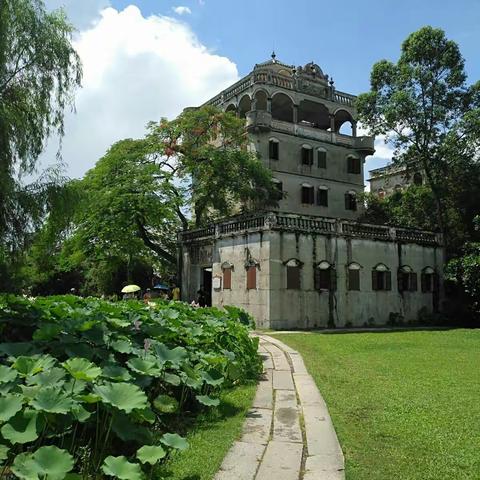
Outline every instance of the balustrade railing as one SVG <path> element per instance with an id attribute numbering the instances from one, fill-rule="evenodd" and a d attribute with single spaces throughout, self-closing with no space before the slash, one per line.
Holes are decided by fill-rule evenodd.
<path id="1" fill-rule="evenodd" d="M 366 224 L 342 220 L 337 220 L 325 217 L 312 217 L 297 215 L 289 215 L 276 212 L 270 212 L 258 215 L 239 217 L 229 221 L 219 222 L 201 229 L 185 231 L 180 234 L 180 240 L 184 242 L 193 242 L 205 239 L 251 230 L 262 230 L 267 229 L 341 235 L 389 241 L 399 241 L 432 245 L 439 244 L 442 240 L 433 232 L 396 228 L 386 226 Z"/>

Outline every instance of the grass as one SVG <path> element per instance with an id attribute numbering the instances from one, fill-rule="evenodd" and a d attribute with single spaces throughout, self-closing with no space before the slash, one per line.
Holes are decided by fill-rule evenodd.
<path id="1" fill-rule="evenodd" d="M 211 480 L 219 469 L 224 457 L 235 440 L 239 437 L 246 414 L 252 403 L 256 389 L 256 385 L 250 383 L 225 392 L 221 396 L 221 403 L 218 408 L 212 409 L 196 418 L 195 423 L 186 437 L 191 447 L 184 452 L 175 454 L 165 466 L 163 473 L 168 480 Z"/>
<path id="2" fill-rule="evenodd" d="M 332 334 L 288 334 L 275 336 L 302 354 L 308 370 L 312 375 L 327 403 L 346 459 L 346 480 L 445 480 L 480 479 L 480 330 L 459 330 L 445 331 L 424 331 Z"/>

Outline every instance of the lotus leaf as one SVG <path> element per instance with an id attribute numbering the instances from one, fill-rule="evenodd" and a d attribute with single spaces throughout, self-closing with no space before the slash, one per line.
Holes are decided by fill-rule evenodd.
<path id="1" fill-rule="evenodd" d="M 84 391 L 87 384 L 85 381 L 81 380 L 77 380 L 73 378 L 70 379 L 70 380 L 65 383 L 64 387 L 65 391 L 71 392 L 73 394 L 78 395 Z"/>
<path id="2" fill-rule="evenodd" d="M 108 456 L 104 461 L 102 468 L 103 472 L 107 475 L 115 477 L 122 480 L 140 480 L 144 478 L 140 465 L 128 462 L 127 458 L 123 456 L 116 457 Z"/>
<path id="3" fill-rule="evenodd" d="M 77 405 L 73 407 L 71 411 L 74 418 L 80 422 L 82 423 L 89 419 L 92 414 L 92 413 L 87 411 L 84 407 L 80 405 Z"/>
<path id="4" fill-rule="evenodd" d="M 65 383 L 64 379 L 65 375 L 65 372 L 62 368 L 54 367 L 49 370 L 38 374 L 28 378 L 27 380 L 29 384 L 33 385 L 44 386 L 50 386 L 54 385 L 59 387 Z"/>
<path id="5" fill-rule="evenodd" d="M 10 393 L 13 388 L 17 386 L 14 382 L 9 382 L 11 383 L 0 383 L 0 395 L 5 395 L 8 393 Z"/>
<path id="6" fill-rule="evenodd" d="M 160 438 L 160 440 L 163 444 L 179 450 L 185 450 L 187 449 L 189 445 L 187 441 L 182 437 L 177 434 L 167 433 Z"/>
<path id="7" fill-rule="evenodd" d="M 133 415 L 135 420 L 141 422 L 146 422 L 151 424 L 155 423 L 156 418 L 157 418 L 154 412 L 149 408 L 144 408 L 146 409 L 138 410 L 138 409 L 133 411 L 132 414 Z"/>
<path id="8" fill-rule="evenodd" d="M 0 445 L 0 463 L 8 458 L 9 447 L 8 447 L 5 445 Z"/>
<path id="9" fill-rule="evenodd" d="M 115 413 L 112 425 L 112 430 L 120 439 L 126 442 L 135 442 L 138 444 L 148 444 L 152 442 L 152 433 L 150 429 L 132 422 L 131 418 L 127 415 L 120 411 Z"/>
<path id="10" fill-rule="evenodd" d="M 76 380 L 92 381 L 102 374 L 102 369 L 93 363 L 86 359 L 77 357 L 76 358 L 72 358 L 61 364 Z"/>
<path id="11" fill-rule="evenodd" d="M 28 399 L 33 399 L 41 389 L 42 387 L 39 385 L 30 386 L 20 385 L 20 387 L 24 396 Z"/>
<path id="12" fill-rule="evenodd" d="M 164 363 L 169 362 L 173 365 L 179 366 L 185 361 L 188 356 L 187 351 L 182 347 L 175 347 L 174 349 L 170 349 L 162 343 L 156 343 L 152 346 L 160 362 Z"/>
<path id="13" fill-rule="evenodd" d="M 207 372 L 202 372 L 201 375 L 205 383 L 212 386 L 216 386 L 221 385 L 224 381 L 225 380 L 223 376 L 217 372 L 216 372 L 212 375 L 211 373 Z"/>
<path id="14" fill-rule="evenodd" d="M 131 353 L 132 351 L 132 346 L 131 342 L 127 339 L 120 339 L 122 340 L 117 340 L 111 343 L 111 347 L 116 351 L 120 353 Z"/>
<path id="15" fill-rule="evenodd" d="M 138 450 L 136 455 L 139 460 L 143 464 L 147 463 L 153 465 L 159 462 L 158 461 L 166 456 L 166 451 L 160 446 L 153 446 L 145 445 Z"/>
<path id="16" fill-rule="evenodd" d="M 43 340 L 48 341 L 56 338 L 61 331 L 62 330 L 61 326 L 54 324 L 44 324 L 33 333 L 33 340 Z"/>
<path id="17" fill-rule="evenodd" d="M 17 342 L 15 343 L 4 343 L 0 344 L 0 353 L 6 355 L 15 357 L 23 355 L 27 355 L 35 353 L 35 346 L 30 342 Z"/>
<path id="18" fill-rule="evenodd" d="M 143 375 L 151 376 L 156 377 L 160 377 L 162 374 L 162 370 L 158 365 L 156 361 L 152 360 L 144 359 L 136 357 L 128 361 L 127 364 L 132 370 Z"/>
<path id="19" fill-rule="evenodd" d="M 131 379 L 131 376 L 127 369 L 124 368 L 117 365 L 113 365 L 102 366 L 102 372 L 103 370 L 102 376 L 108 378 L 118 381 L 127 381 Z"/>
<path id="20" fill-rule="evenodd" d="M 35 355 L 30 357 L 24 356 L 17 357 L 15 361 L 12 365 L 19 373 L 23 377 L 31 376 L 43 371 L 51 368 L 55 363 L 55 359 L 48 355 Z"/>
<path id="21" fill-rule="evenodd" d="M 91 404 L 96 403 L 101 400 L 101 397 L 99 395 L 91 394 L 87 394 L 83 395 L 77 396 L 78 400 L 84 401 L 83 402 Z"/>
<path id="22" fill-rule="evenodd" d="M 142 409 L 146 407 L 148 403 L 145 393 L 138 387 L 132 384 L 126 383 L 125 382 L 115 383 L 109 382 L 103 385 L 94 387 L 94 392 L 100 396 L 104 402 L 128 413 L 129 413 L 134 409 Z"/>
<path id="23" fill-rule="evenodd" d="M 107 321 L 114 326 L 122 328 L 127 327 L 131 325 L 131 322 L 120 318 L 107 318 Z"/>
<path id="24" fill-rule="evenodd" d="M 22 396 L 13 394 L 9 394 L 3 397 L 0 397 L 0 422 L 5 422 L 17 414 L 22 408 Z"/>
<path id="25" fill-rule="evenodd" d="M 178 375 L 169 373 L 165 373 L 163 378 L 165 382 L 175 386 L 179 386 L 181 382 L 181 378 Z"/>
<path id="26" fill-rule="evenodd" d="M 33 407 L 37 410 L 43 411 L 51 413 L 65 414 L 69 412 L 75 404 L 72 398 L 70 397 L 63 391 L 54 386 L 49 387 L 43 387 L 30 402 Z"/>
<path id="27" fill-rule="evenodd" d="M 204 395 L 197 395 L 196 398 L 201 404 L 208 406 L 217 406 L 220 404 L 220 400 L 218 398 L 214 398 Z"/>
<path id="28" fill-rule="evenodd" d="M 24 410 L 23 412 L 19 412 L 4 425 L 0 430 L 3 437 L 11 443 L 14 444 L 20 443 L 22 444 L 32 442 L 38 438 L 38 431 L 43 426 L 43 422 L 39 418 L 38 413 L 32 410 Z"/>
<path id="29" fill-rule="evenodd" d="M 22 454 L 17 456 L 14 462 L 12 469 L 13 473 L 20 478 L 26 480 L 42 478 L 47 478 L 51 480 L 60 480 L 64 479 L 67 473 L 72 469 L 74 464 L 73 457 L 66 451 L 54 446 L 43 446 L 37 450 L 32 454 Z"/>
<path id="30" fill-rule="evenodd" d="M 3 383 L 7 383 L 13 381 L 17 376 L 17 371 L 13 369 L 10 367 L 4 365 L 0 365 L 0 384 Z"/>
<path id="31" fill-rule="evenodd" d="M 158 411 L 162 413 L 173 413 L 177 411 L 179 407 L 179 403 L 174 397 L 167 395 L 158 395 L 153 402 L 154 408 Z"/>

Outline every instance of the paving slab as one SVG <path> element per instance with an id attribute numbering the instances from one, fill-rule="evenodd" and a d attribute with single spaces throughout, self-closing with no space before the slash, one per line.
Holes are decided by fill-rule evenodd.
<path id="1" fill-rule="evenodd" d="M 260 382 L 257 388 L 256 394 L 252 406 L 254 408 L 273 409 L 273 393 L 272 382 L 270 379 L 270 382 L 266 381 Z"/>
<path id="2" fill-rule="evenodd" d="M 289 356 L 293 366 L 293 371 L 298 374 L 306 374 L 308 373 L 305 365 L 301 356 L 297 352 L 295 353 L 289 353 Z"/>
<path id="3" fill-rule="evenodd" d="M 294 373 L 293 376 L 295 384 L 296 390 L 298 394 L 301 404 L 305 406 L 306 405 L 317 406 L 326 410 L 327 408 L 323 398 L 320 393 L 312 377 L 308 374 L 300 374 Z"/>
<path id="4" fill-rule="evenodd" d="M 299 443 L 288 443 L 284 442 L 270 441 L 266 449 L 265 454 L 262 460 L 255 480 L 298 480 L 299 478 L 301 465 L 303 445 Z"/>
<path id="5" fill-rule="evenodd" d="M 280 370 L 284 370 L 289 371 L 291 370 L 290 365 L 287 359 L 285 353 L 281 349 L 276 346 L 272 344 L 265 344 L 265 348 L 269 351 L 272 356 L 273 361 L 275 369 Z"/>
<path id="6" fill-rule="evenodd" d="M 241 440 L 242 442 L 246 442 L 266 445 L 269 441 L 272 423 L 272 410 L 270 409 L 252 408 L 247 414 L 243 429 Z"/>
<path id="7" fill-rule="evenodd" d="M 329 416 L 324 416 L 326 412 L 321 412 L 316 406 L 304 406 L 303 411 L 305 430 L 307 442 L 307 447 L 308 455 L 342 455 L 342 451 L 341 451 L 334 427 Z"/>
<path id="8" fill-rule="evenodd" d="M 268 352 L 260 354 L 261 359 L 262 359 L 264 369 L 272 369 L 275 367 L 274 366 L 271 354 Z"/>
<path id="9" fill-rule="evenodd" d="M 273 388 L 276 390 L 294 390 L 294 385 L 292 375 L 290 371 L 278 370 L 274 369 L 273 372 Z"/>
<path id="10" fill-rule="evenodd" d="M 345 474 L 343 465 L 344 463 L 343 456 L 325 455 L 316 455 L 307 457 L 305 465 L 305 468 L 303 480 L 345 480 Z"/>
<path id="11" fill-rule="evenodd" d="M 297 403 L 295 391 L 285 390 L 277 390 L 276 392 L 274 416 L 273 421 L 273 440 L 276 441 L 288 442 L 303 443 L 302 435 L 299 418 L 299 409 Z"/>
<path id="12" fill-rule="evenodd" d="M 265 445 L 236 441 L 229 451 L 214 479 L 215 480 L 254 480 L 257 469 L 265 449 Z"/>

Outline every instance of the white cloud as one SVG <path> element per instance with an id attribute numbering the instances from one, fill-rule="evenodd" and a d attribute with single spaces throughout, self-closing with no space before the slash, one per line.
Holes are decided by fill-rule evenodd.
<path id="1" fill-rule="evenodd" d="M 62 154 L 70 176 L 81 177 L 105 152 L 112 143 L 123 138 L 138 138 L 144 135 L 146 122 L 164 117 L 172 118 L 179 114 L 184 107 L 199 105 L 239 79 L 237 68 L 228 58 L 215 55 L 202 45 L 188 25 L 164 16 L 151 16 L 145 19 L 137 7 L 130 6 L 121 11 L 111 8 L 104 9 L 98 21 L 88 29 L 81 32 L 75 42 L 75 46 L 83 61 L 84 74 L 83 87 L 76 96 L 76 114 L 68 114 L 66 120 L 66 135 L 63 142 Z M 57 143 L 52 141 L 44 155 L 42 165 L 53 163 Z"/>
<path id="2" fill-rule="evenodd" d="M 175 13 L 179 15 L 190 14 L 192 13 L 190 8 L 185 6 L 178 6 L 176 7 L 172 7 L 172 9 Z"/>

